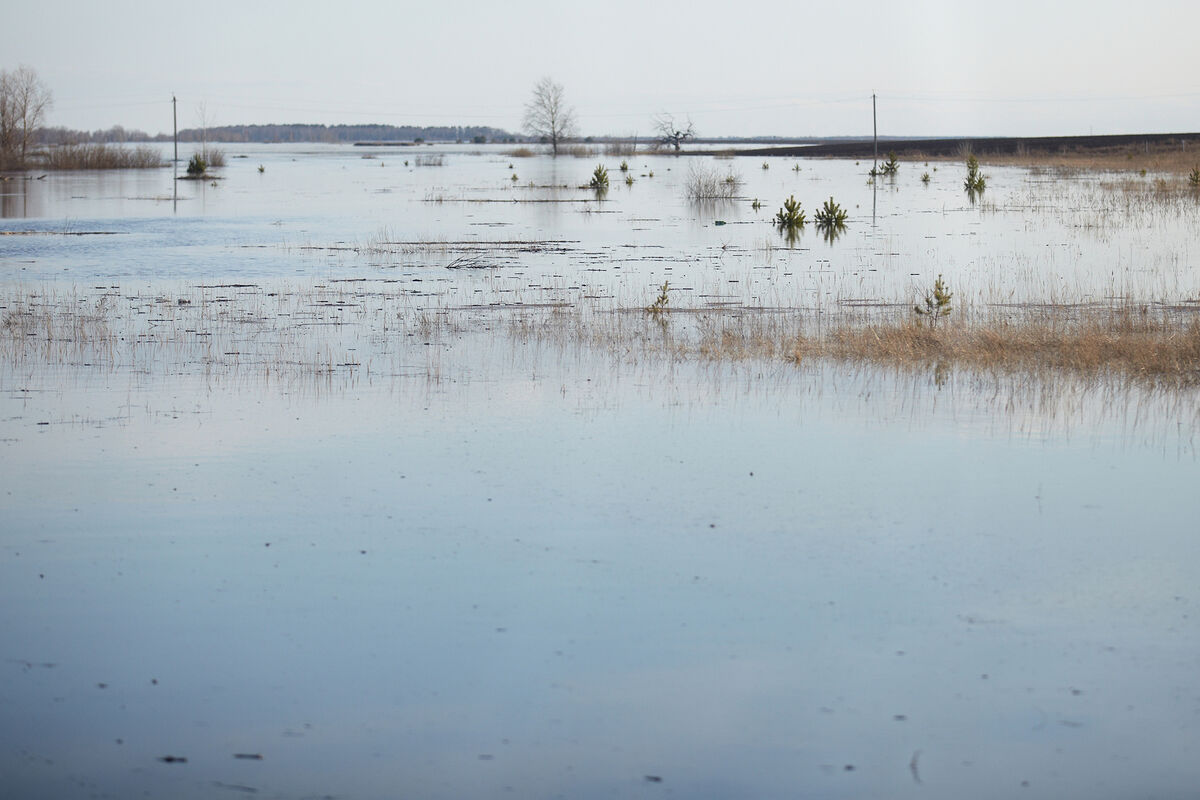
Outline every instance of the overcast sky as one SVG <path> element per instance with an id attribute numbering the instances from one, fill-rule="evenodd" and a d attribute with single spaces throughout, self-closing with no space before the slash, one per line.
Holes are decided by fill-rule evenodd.
<path id="1" fill-rule="evenodd" d="M 1200 130 L 1200 3 L 1196 0 L 988 2 L 920 0 L 904 3 L 864 0 L 848 3 L 615 0 L 592 4 L 519 0 L 492 2 L 366 0 L 273 2 L 209 0 L 198 4 L 45 0 L 7 4 L 0 32 L 0 68 L 34 67 L 55 96 L 47 124 L 94 130 L 118 124 L 155 133 L 171 130 L 170 97 L 179 97 L 180 128 L 198 125 L 202 103 L 210 125 L 301 122 L 495 126 L 517 132 L 531 88 L 542 75 L 562 83 L 585 134 L 649 134 L 653 115 L 663 111 L 692 119 L 700 135 L 870 135 L 872 92 L 877 93 L 880 135 L 1059 135 Z"/>

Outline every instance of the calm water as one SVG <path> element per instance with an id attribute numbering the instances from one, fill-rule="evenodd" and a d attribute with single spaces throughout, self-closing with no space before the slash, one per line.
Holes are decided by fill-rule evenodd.
<path id="1" fill-rule="evenodd" d="M 872 188 L 854 162 L 709 161 L 744 177 L 743 202 L 695 207 L 681 196 L 688 161 L 632 156 L 633 187 L 621 183 L 618 158 L 534 160 L 479 148 L 388 149 L 230 146 L 219 186 L 185 183 L 175 201 L 170 174 L 59 175 L 3 188 L 2 286 L 7 309 L 29 294 L 109 310 L 117 333 L 206 324 L 220 343 L 277 355 L 284 368 L 151 342 L 133 359 L 71 348 L 63 359 L 6 356 L 0 377 L 0 781 L 14 797 L 625 797 L 1181 797 L 1200 783 L 1200 547 L 1195 395 L 1098 381 L 1029 381 L 767 362 L 699 363 L 581 344 L 535 311 L 522 328 L 505 315 L 456 309 L 511 302 L 642 306 L 667 279 L 677 306 L 732 303 L 814 309 L 862 302 L 906 302 L 940 272 L 969 304 L 1046 297 L 1087 301 L 1124 293 L 1172 303 L 1197 298 L 1196 204 L 1115 199 L 1100 181 L 995 169 L 982 204 L 961 195 L 959 165 L 904 165 L 897 181 Z M 259 319 L 272 293 L 317 299 L 342 280 L 370 295 L 336 326 L 281 331 Z M 847 233 L 830 245 L 811 229 L 789 250 L 767 222 L 788 193 L 811 210 L 830 194 L 853 209 Z M 614 183 L 603 204 L 578 189 L 519 188 L 582 184 L 602 159 Z M 415 155 L 442 155 L 441 166 L 415 166 Z M 409 243 L 364 251 L 370 240 Z"/>

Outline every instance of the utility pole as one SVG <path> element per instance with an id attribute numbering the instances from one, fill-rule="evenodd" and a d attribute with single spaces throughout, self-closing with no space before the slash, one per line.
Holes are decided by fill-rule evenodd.
<path id="1" fill-rule="evenodd" d="M 876 96 L 873 92 L 872 99 L 873 123 L 873 132 L 874 150 L 873 167 L 872 174 L 875 174 L 877 170 L 878 150 L 877 124 L 876 107 Z"/>
<path id="2" fill-rule="evenodd" d="M 177 117 L 177 102 L 174 93 L 172 97 L 173 117 L 173 139 L 174 143 L 173 172 L 173 181 L 172 185 L 173 189 L 173 212 L 177 212 L 178 188 L 178 140 Z"/>
<path id="3" fill-rule="evenodd" d="M 173 115 L 173 128 L 174 150 L 174 163 L 178 165 L 178 141 L 177 118 L 177 102 L 174 93 L 172 97 Z"/>

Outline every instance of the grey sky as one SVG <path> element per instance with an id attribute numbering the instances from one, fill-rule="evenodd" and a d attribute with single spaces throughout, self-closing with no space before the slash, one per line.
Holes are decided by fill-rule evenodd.
<path id="1" fill-rule="evenodd" d="M 178 95 L 181 128 L 197 125 L 202 102 L 210 124 L 292 122 L 492 125 L 516 132 L 533 83 L 546 74 L 561 82 L 586 134 L 649 134 L 653 115 L 664 110 L 693 120 L 701 135 L 833 135 L 870 133 L 870 94 L 877 92 L 881 135 L 1047 135 L 1200 130 L 1200 4 L 1193 0 L 986 3 L 930 1 L 841 3 L 615 0 L 597 4 L 519 0 L 500 2 L 329 1 L 164 3 L 89 1 L 9 4 L 0 33 L 0 68 L 30 64 L 55 94 L 48 124 L 91 129 L 119 124 L 155 133 L 170 130 L 170 95 Z"/>

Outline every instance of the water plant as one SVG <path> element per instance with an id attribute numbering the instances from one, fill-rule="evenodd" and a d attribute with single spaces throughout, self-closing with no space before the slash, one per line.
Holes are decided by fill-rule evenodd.
<path id="1" fill-rule="evenodd" d="M 1188 180 L 1191 186 L 1196 187 L 1200 187 L 1200 167 L 1196 167 L 1191 170 L 1189 174 Z"/>
<path id="2" fill-rule="evenodd" d="M 257 169 L 260 174 L 264 173 L 265 171 L 265 166 L 261 164 L 259 164 Z"/>
<path id="3" fill-rule="evenodd" d="M 931 180 L 929 172 L 924 172 L 921 177 L 921 181 L 927 185 Z"/>
<path id="4" fill-rule="evenodd" d="M 762 209 L 763 203 L 756 197 L 751 204 L 751 208 L 756 211 Z"/>
<path id="5" fill-rule="evenodd" d="M 800 202 L 796 201 L 794 195 L 783 201 L 783 207 L 777 213 L 775 220 L 776 225 L 782 230 L 793 230 L 803 226 L 806 221 L 806 213 L 802 210 Z"/>
<path id="6" fill-rule="evenodd" d="M 627 161 L 623 160 L 620 165 L 619 168 L 621 172 L 628 172 L 629 168 Z"/>
<path id="7" fill-rule="evenodd" d="M 762 169 L 764 170 L 768 170 L 769 168 L 769 163 L 764 161 L 762 165 Z"/>
<path id="8" fill-rule="evenodd" d="M 187 174 L 193 176 L 198 176 L 203 175 L 206 171 L 208 166 L 206 161 L 200 153 L 196 153 L 191 156 L 186 169 Z"/>
<path id="9" fill-rule="evenodd" d="M 939 274 L 934 284 L 932 291 L 925 294 L 923 299 L 924 307 L 917 305 L 913 306 L 915 313 L 923 317 L 928 317 L 932 323 L 951 314 L 951 301 L 953 294 L 944 283 L 943 276 Z"/>
<path id="10" fill-rule="evenodd" d="M 971 194 L 983 192 L 986 186 L 986 179 L 979 170 L 979 163 L 974 154 L 969 154 L 966 161 L 967 167 L 967 176 L 963 187 Z"/>
<path id="11" fill-rule="evenodd" d="M 601 163 L 595 169 L 589 183 L 589 187 L 593 189 L 600 190 L 609 188 L 609 180 L 607 170 Z"/>
<path id="12" fill-rule="evenodd" d="M 849 213 L 844 209 L 830 197 L 815 213 L 815 222 L 819 227 L 828 228 L 840 228 L 844 227 Z"/>
<path id="13" fill-rule="evenodd" d="M 627 174 L 625 178 L 625 182 L 627 186 L 632 186 L 634 182 L 633 175 Z"/>

